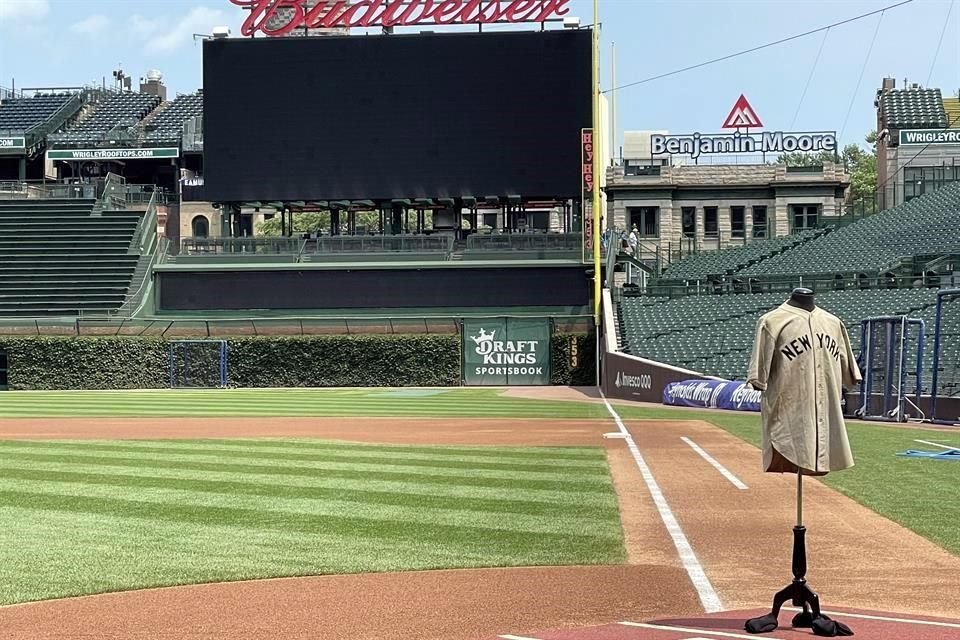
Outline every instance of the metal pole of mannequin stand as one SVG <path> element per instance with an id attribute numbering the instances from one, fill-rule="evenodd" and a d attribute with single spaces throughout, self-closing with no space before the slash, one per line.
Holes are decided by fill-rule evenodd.
<path id="1" fill-rule="evenodd" d="M 793 579 L 790 584 L 775 594 L 773 601 L 773 606 L 770 614 L 749 620 L 746 625 L 749 632 L 751 622 L 760 620 L 769 616 L 776 620 L 783 605 L 789 600 L 793 606 L 802 607 L 801 611 L 794 616 L 792 626 L 798 628 L 808 628 L 812 626 L 813 620 L 821 616 L 819 597 L 806 582 L 805 576 L 807 569 L 807 562 L 805 544 L 805 536 L 806 530 L 803 524 L 803 493 L 802 470 L 798 469 L 797 474 L 797 521 L 793 531 L 792 569 Z"/>

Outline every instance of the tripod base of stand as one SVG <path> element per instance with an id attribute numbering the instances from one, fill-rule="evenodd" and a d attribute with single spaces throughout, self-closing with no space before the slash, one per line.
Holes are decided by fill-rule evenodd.
<path id="1" fill-rule="evenodd" d="M 806 583 L 802 578 L 794 581 L 775 595 L 772 609 L 769 614 L 755 618 L 746 621 L 744 628 L 750 633 L 768 633 L 774 631 L 778 625 L 778 618 L 781 608 L 788 600 L 794 605 L 802 607 L 801 612 L 795 615 L 792 622 L 792 627 L 803 628 L 811 628 L 815 619 L 821 617 L 819 598 Z"/>

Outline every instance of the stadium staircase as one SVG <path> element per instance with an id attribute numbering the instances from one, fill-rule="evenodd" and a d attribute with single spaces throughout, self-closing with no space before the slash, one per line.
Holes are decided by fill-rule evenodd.
<path id="1" fill-rule="evenodd" d="M 110 314 L 124 306 L 136 271 L 155 246 L 156 218 L 141 211 L 100 209 L 94 199 L 32 199 L 28 200 L 0 200 L 0 316 L 18 317 L 68 316 Z M 150 233 L 151 219 L 154 233 Z"/>

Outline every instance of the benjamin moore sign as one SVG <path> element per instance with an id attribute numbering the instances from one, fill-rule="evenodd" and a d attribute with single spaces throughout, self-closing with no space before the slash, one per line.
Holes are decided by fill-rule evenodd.
<path id="1" fill-rule="evenodd" d="M 651 151 L 653 155 L 687 155 L 694 159 L 707 154 L 729 154 L 807 152 L 835 152 L 837 148 L 836 132 L 800 133 L 789 133 L 781 131 L 769 131 L 756 134 L 750 134 L 737 132 L 730 134 L 703 134 L 697 133 L 675 136 L 659 134 L 651 134 Z"/>
<path id="2" fill-rule="evenodd" d="M 899 133 L 899 145 L 919 145 L 960 144 L 960 129 L 949 129 L 947 130 L 937 129 L 931 130 L 901 130 Z"/>
<path id="3" fill-rule="evenodd" d="M 490 318 L 466 320 L 463 325 L 463 344 L 464 380 L 467 385 L 503 386 L 512 385 L 550 385 L 550 325 L 548 320 L 537 318 Z"/>
<path id="4" fill-rule="evenodd" d="M 46 155 L 49 160 L 69 160 L 73 161 L 94 160 L 117 160 L 179 158 L 179 148 L 127 148 L 105 149 L 68 149 L 49 150 Z"/>
<path id="5" fill-rule="evenodd" d="M 0 137 L 0 150 L 25 150 L 25 137 Z"/>

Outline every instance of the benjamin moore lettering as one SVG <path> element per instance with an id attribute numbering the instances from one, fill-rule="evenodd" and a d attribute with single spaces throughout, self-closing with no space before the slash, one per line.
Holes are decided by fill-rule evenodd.
<path id="1" fill-rule="evenodd" d="M 899 145 L 960 144 L 960 129 L 951 129 L 947 130 L 901 130 L 899 133 Z"/>
<path id="2" fill-rule="evenodd" d="M 651 150 L 654 155 L 670 154 L 675 155 L 685 155 L 695 158 L 705 154 L 783 153 L 799 151 L 804 152 L 837 151 L 836 133 L 830 132 L 795 134 L 778 131 L 771 131 L 758 134 L 744 134 L 739 132 L 732 134 L 704 134 L 696 133 L 684 136 L 671 136 L 659 134 L 651 134 Z"/>
<path id="3" fill-rule="evenodd" d="M 179 148 L 139 148 L 117 149 L 71 149 L 51 150 L 47 151 L 47 158 L 51 160 L 91 160 L 142 159 L 173 158 L 179 157 Z"/>

